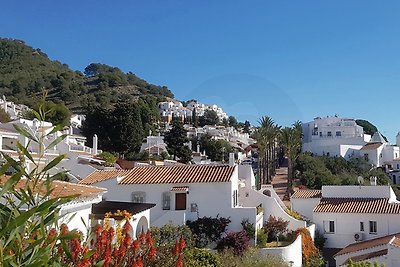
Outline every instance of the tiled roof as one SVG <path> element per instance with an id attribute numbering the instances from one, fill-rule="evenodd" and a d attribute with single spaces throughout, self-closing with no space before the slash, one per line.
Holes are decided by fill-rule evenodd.
<path id="1" fill-rule="evenodd" d="M 346 254 L 353 253 L 359 251 L 389 244 L 392 239 L 395 238 L 394 242 L 396 239 L 396 243 L 399 242 L 400 234 L 393 234 L 385 236 L 378 238 L 372 239 L 364 241 L 351 244 L 347 246 L 338 252 L 334 257 Z"/>
<path id="2" fill-rule="evenodd" d="M 319 203 L 314 209 L 314 212 L 325 213 L 363 213 L 386 214 L 396 214 L 400 213 L 400 203 L 389 203 L 387 198 L 322 198 Z"/>
<path id="3" fill-rule="evenodd" d="M 227 165 L 177 165 L 175 166 L 147 167 L 135 167 L 121 180 L 119 184 L 161 184 L 184 183 L 199 183 L 222 182 L 229 182 L 236 167 Z"/>
<path id="4" fill-rule="evenodd" d="M 93 184 L 107 180 L 117 177 L 121 177 L 124 176 L 129 173 L 130 170 L 124 170 L 114 169 L 112 170 L 105 170 L 95 171 L 79 182 L 79 184 L 84 184 L 89 185 Z"/>
<path id="5" fill-rule="evenodd" d="M 374 150 L 378 148 L 383 145 L 383 144 L 379 142 L 380 143 L 369 143 L 363 146 L 360 150 Z"/>
<path id="6" fill-rule="evenodd" d="M 359 262 L 371 259 L 382 256 L 387 255 L 388 251 L 388 249 L 384 249 L 382 250 L 376 251 L 353 257 L 349 258 L 346 262 L 347 262 L 350 260 L 352 260 L 354 262 Z"/>
<path id="7" fill-rule="evenodd" d="M 53 181 L 52 186 L 53 191 L 51 192 L 50 196 L 55 197 L 64 197 L 68 196 L 77 195 L 81 198 L 91 197 L 95 197 L 102 193 L 106 192 L 106 189 L 94 186 L 83 185 L 66 182 L 55 180 L 57 181 Z M 22 179 L 16 184 L 16 188 L 20 189 L 25 186 L 27 179 Z M 0 184 L 4 184 L 11 176 L 0 176 Z M 39 194 L 44 193 L 44 188 Z M 37 188 L 40 187 L 40 184 L 35 187 Z"/>
<path id="8" fill-rule="evenodd" d="M 188 191 L 189 189 L 189 187 L 187 186 L 175 186 L 173 187 L 172 187 L 170 191 Z"/>
<path id="9" fill-rule="evenodd" d="M 291 198 L 301 199 L 316 198 L 321 198 L 322 196 L 321 190 L 297 190 L 299 191 L 295 191 Z"/>

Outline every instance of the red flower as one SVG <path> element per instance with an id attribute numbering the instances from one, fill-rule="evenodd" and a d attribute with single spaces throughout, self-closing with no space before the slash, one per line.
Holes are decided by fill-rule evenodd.
<path id="1" fill-rule="evenodd" d="M 179 255 L 178 259 L 176 263 L 176 267 L 183 267 L 183 260 L 182 255 Z"/>
<path id="2" fill-rule="evenodd" d="M 186 246 L 185 241 L 183 235 L 181 235 L 179 242 L 179 247 L 180 251 L 184 251 L 183 250 Z"/>

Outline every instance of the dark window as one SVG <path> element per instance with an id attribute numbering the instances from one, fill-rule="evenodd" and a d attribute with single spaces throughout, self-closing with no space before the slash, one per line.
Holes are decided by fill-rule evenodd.
<path id="1" fill-rule="evenodd" d="M 369 225 L 370 231 L 368 231 L 372 234 L 377 234 L 377 222 L 375 221 L 369 221 Z"/>
<path id="2" fill-rule="evenodd" d="M 341 136 L 341 132 L 340 131 L 336 131 L 336 136 Z"/>
<path id="3" fill-rule="evenodd" d="M 170 192 L 163 192 L 162 197 L 162 204 L 163 206 L 162 205 L 163 210 L 170 210 L 171 194 Z"/>
<path id="4" fill-rule="evenodd" d="M 360 231 L 364 231 L 364 222 L 360 222 Z"/>
<path id="5" fill-rule="evenodd" d="M 234 190 L 233 195 L 233 207 L 236 207 L 238 204 L 238 191 L 236 190 Z"/>
<path id="6" fill-rule="evenodd" d="M 133 192 L 132 195 L 132 202 L 135 203 L 143 203 L 145 202 L 145 198 L 146 194 L 145 192 Z"/>
<path id="7" fill-rule="evenodd" d="M 332 132 L 328 131 L 327 134 L 327 136 L 332 136 Z"/>

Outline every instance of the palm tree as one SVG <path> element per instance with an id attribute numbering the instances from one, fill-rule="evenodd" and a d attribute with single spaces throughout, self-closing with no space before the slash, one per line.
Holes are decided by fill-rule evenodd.
<path id="1" fill-rule="evenodd" d="M 288 160 L 288 192 L 292 184 L 294 173 L 294 166 L 297 159 L 300 153 L 301 149 L 301 138 L 302 134 L 301 129 L 301 122 L 295 122 L 292 127 L 287 127 L 281 130 L 281 143 L 284 148 L 284 153 Z"/>
<path id="2" fill-rule="evenodd" d="M 259 184 L 271 183 L 271 177 L 274 173 L 276 166 L 276 159 L 277 161 L 276 152 L 276 147 L 279 134 L 280 127 L 276 124 L 274 122 L 271 118 L 267 116 L 263 116 L 259 121 L 260 126 L 257 131 L 255 137 L 257 141 L 259 152 Z"/>

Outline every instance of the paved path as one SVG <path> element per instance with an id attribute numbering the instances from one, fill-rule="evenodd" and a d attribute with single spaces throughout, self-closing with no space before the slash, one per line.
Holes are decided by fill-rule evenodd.
<path id="1" fill-rule="evenodd" d="M 286 200 L 284 200 L 284 197 L 286 193 L 287 188 L 288 170 L 287 166 L 283 165 L 285 166 L 282 166 L 276 170 L 276 174 L 272 179 L 272 184 L 274 189 L 278 195 L 283 201 L 286 206 L 289 207 L 290 207 L 290 201 Z"/>

